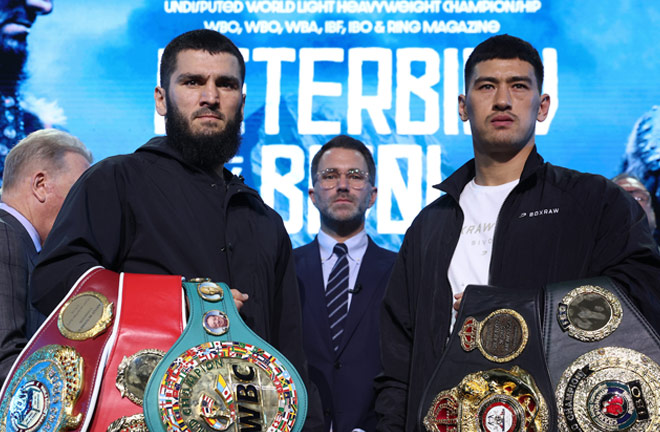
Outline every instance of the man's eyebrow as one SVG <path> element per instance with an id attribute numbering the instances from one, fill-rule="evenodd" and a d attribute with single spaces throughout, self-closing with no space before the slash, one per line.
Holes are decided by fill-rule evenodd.
<path id="1" fill-rule="evenodd" d="M 526 76 L 512 76 L 514 77 L 510 77 L 505 80 L 509 83 L 518 82 L 524 82 L 531 85 L 532 84 L 532 80 L 530 77 Z"/>
<path id="2" fill-rule="evenodd" d="M 531 85 L 533 80 L 527 76 L 513 76 L 511 77 L 507 77 L 505 81 L 508 83 L 523 82 L 527 83 Z M 492 83 L 496 83 L 500 82 L 500 79 L 490 76 L 484 76 L 475 78 L 474 85 L 485 82 Z"/>
<path id="3" fill-rule="evenodd" d="M 222 75 L 217 78 L 217 80 L 223 81 L 226 82 L 234 82 L 238 84 L 240 83 L 240 78 L 237 77 L 237 76 L 226 74 L 227 75 Z"/>
<path id="4" fill-rule="evenodd" d="M 195 79 L 200 80 L 198 79 L 203 79 L 203 75 L 202 74 L 190 73 L 183 73 L 177 77 L 177 82 L 181 82 L 186 81 L 190 79 Z"/>
<path id="5" fill-rule="evenodd" d="M 486 82 L 491 83 L 496 83 L 500 81 L 494 77 L 488 76 L 479 76 L 481 77 L 477 77 L 474 82 L 473 85 L 475 85 Z"/>
<path id="6" fill-rule="evenodd" d="M 204 82 L 207 80 L 208 76 L 204 74 L 189 72 L 191 73 L 183 73 L 176 78 L 176 82 L 183 83 L 189 80 L 194 80 Z M 225 74 L 214 78 L 215 82 L 219 81 L 225 83 L 230 83 L 234 84 L 238 86 L 241 82 L 240 78 L 234 75 L 229 74 Z"/>

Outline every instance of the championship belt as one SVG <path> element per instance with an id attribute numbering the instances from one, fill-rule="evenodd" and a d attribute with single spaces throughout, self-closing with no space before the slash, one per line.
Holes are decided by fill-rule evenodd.
<path id="1" fill-rule="evenodd" d="M 455 327 L 421 400 L 419 421 L 428 432 L 478 432 L 505 431 L 509 432 L 528 431 L 549 432 L 555 430 L 555 406 L 553 392 L 545 365 L 540 328 L 539 306 L 540 292 L 513 290 L 501 287 L 469 285 L 465 290 Z"/>
<path id="2" fill-rule="evenodd" d="M 301 431 L 307 411 L 307 397 L 304 385 L 298 373 L 287 359 L 248 328 L 238 314 L 230 289 L 226 284 L 211 282 L 206 279 L 183 283 L 190 306 L 190 317 L 184 332 L 156 368 L 147 385 L 143 407 L 146 423 L 151 432 L 243 431 Z"/>
<path id="3" fill-rule="evenodd" d="M 14 364 L 8 376 L 0 398 L 0 432 L 50 432 L 86 430 L 89 424 L 98 392 L 105 359 L 104 353 L 109 347 L 110 327 L 114 317 L 114 306 L 117 300 L 119 274 L 97 267 L 85 273 L 76 283 L 68 294 L 31 339 Z"/>
<path id="4" fill-rule="evenodd" d="M 438 393 L 424 419 L 424 425 L 427 431 L 442 432 L 517 432 L 549 431 L 549 414 L 548 407 L 530 374 L 515 365 L 511 370 L 495 369 L 468 374 L 455 388 Z"/>
<path id="5" fill-rule="evenodd" d="M 119 298 L 113 333 L 113 347 L 106 366 L 99 395 L 99 401 L 91 426 L 91 432 L 146 431 L 142 407 L 146 384 L 156 366 L 181 334 L 184 327 L 184 304 L 181 276 L 153 275 L 122 273 L 119 285 Z M 148 314 L 144 306 L 148 305 Z"/>
<path id="6" fill-rule="evenodd" d="M 660 431 L 660 339 L 625 293 L 607 277 L 588 279 L 554 284 L 546 287 L 545 336 L 544 341 L 551 380 L 556 390 L 559 430 L 564 431 Z"/>

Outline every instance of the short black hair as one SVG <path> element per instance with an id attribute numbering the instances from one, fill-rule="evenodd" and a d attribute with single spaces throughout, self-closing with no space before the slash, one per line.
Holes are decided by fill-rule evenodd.
<path id="1" fill-rule="evenodd" d="M 321 158 L 324 153 L 333 148 L 343 148 L 357 151 L 362 154 L 366 163 L 369 176 L 369 180 L 372 185 L 375 185 L 376 175 L 376 166 L 371 151 L 366 147 L 364 143 L 356 139 L 346 135 L 338 135 L 322 146 L 312 159 L 311 170 L 314 185 L 316 182 L 316 175 L 318 170 L 318 166 Z"/>
<path id="2" fill-rule="evenodd" d="M 476 46 L 465 64 L 464 78 L 465 82 L 465 92 L 467 93 L 470 80 L 476 65 L 481 62 L 494 59 L 519 59 L 528 62 L 533 66 L 538 86 L 539 94 L 542 90 L 544 74 L 544 68 L 538 51 L 529 43 L 517 37 L 506 34 L 493 36 Z"/>
<path id="3" fill-rule="evenodd" d="M 232 54 L 238 59 L 241 77 L 241 85 L 245 79 L 245 61 L 240 51 L 230 39 L 216 31 L 203 29 L 186 32 L 180 35 L 175 38 L 167 45 L 162 54 L 160 68 L 160 86 L 167 91 L 172 73 L 177 68 L 177 57 L 179 52 L 187 50 L 205 51 L 211 54 L 226 53 Z"/>

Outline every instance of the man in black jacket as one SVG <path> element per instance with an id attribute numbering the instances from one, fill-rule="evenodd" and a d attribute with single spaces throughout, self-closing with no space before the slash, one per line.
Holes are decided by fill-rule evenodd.
<path id="1" fill-rule="evenodd" d="M 168 44 L 161 59 L 160 86 L 154 90 L 157 112 L 165 117 L 167 136 L 152 139 L 132 154 L 112 157 L 96 164 L 72 189 L 55 223 L 33 275 L 32 285 L 35 291 L 35 305 L 43 314 L 52 311 L 82 273 L 97 265 L 118 272 L 182 275 L 187 278 L 206 277 L 229 285 L 246 324 L 288 358 L 306 381 L 306 363 L 302 348 L 301 313 L 290 240 L 279 215 L 265 204 L 256 192 L 223 167 L 240 145 L 240 125 L 243 120 L 245 63 L 239 50 L 230 40 L 215 31 L 197 30 L 180 35 Z M 310 389 L 310 410 L 306 427 L 322 426 L 319 397 Z"/>
<path id="2" fill-rule="evenodd" d="M 630 295 L 645 316 L 656 329 L 660 329 L 660 294 L 656 285 L 660 279 L 660 257 L 654 245 L 643 211 L 625 191 L 603 177 L 581 173 L 545 163 L 535 150 L 535 122 L 545 120 L 550 104 L 549 95 L 542 94 L 543 66 L 537 51 L 525 41 L 507 35 L 493 36 L 475 48 L 465 66 L 465 94 L 459 97 L 459 113 L 463 121 L 470 121 L 475 157 L 438 186 L 447 193 L 421 211 L 406 234 L 385 297 L 381 325 L 381 344 L 384 372 L 378 379 L 377 411 L 380 416 L 378 429 L 384 431 L 419 430 L 419 421 L 429 407 L 421 406 L 422 394 L 442 355 L 464 289 L 468 284 L 501 286 L 517 290 L 540 290 L 549 283 L 602 275 L 610 277 Z"/>

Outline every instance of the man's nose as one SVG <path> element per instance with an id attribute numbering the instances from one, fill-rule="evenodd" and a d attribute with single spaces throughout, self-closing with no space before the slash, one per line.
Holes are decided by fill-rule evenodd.
<path id="1" fill-rule="evenodd" d="M 511 96 L 510 92 L 508 88 L 504 86 L 499 86 L 496 91 L 494 105 L 496 109 L 503 110 L 507 109 L 511 107 Z"/>
<path id="2" fill-rule="evenodd" d="M 205 104 L 215 105 L 219 104 L 220 100 L 220 92 L 215 83 L 211 82 L 207 82 L 205 86 L 203 87 L 201 97 L 200 103 Z"/>
<path id="3" fill-rule="evenodd" d="M 340 174 L 338 179 L 337 188 L 337 189 L 348 190 L 349 188 L 349 183 L 348 176 L 345 174 Z"/>
<path id="4" fill-rule="evenodd" d="M 53 4 L 52 0 L 25 0 L 26 8 L 27 8 L 32 10 L 38 14 L 46 15 L 51 12 L 53 8 Z"/>

